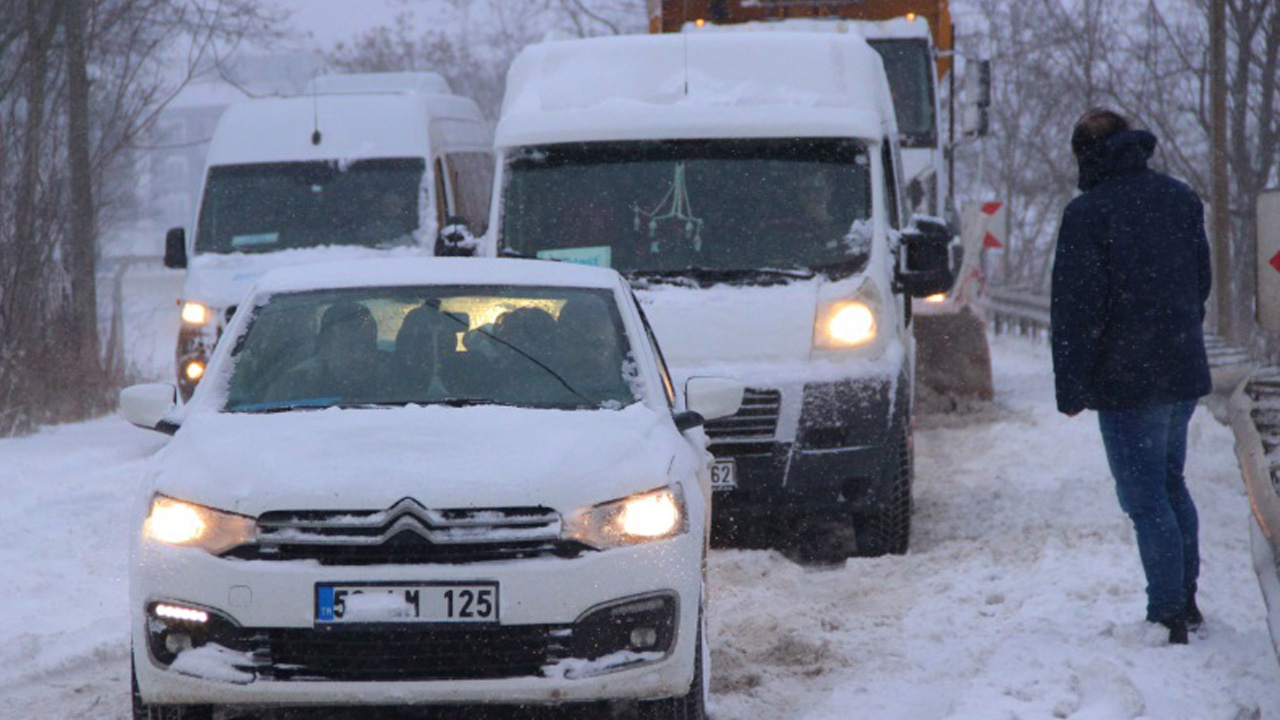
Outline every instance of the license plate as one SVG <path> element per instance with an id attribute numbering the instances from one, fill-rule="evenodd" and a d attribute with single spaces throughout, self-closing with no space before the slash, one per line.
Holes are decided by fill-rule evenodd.
<path id="1" fill-rule="evenodd" d="M 316 623 L 327 624 L 379 622 L 420 623 L 497 623 L 499 619 L 499 587 L 497 583 L 409 583 L 405 584 L 355 584 L 351 585 L 321 584 L 316 586 Z"/>
<path id="2" fill-rule="evenodd" d="M 712 487 L 713 491 L 725 491 L 737 488 L 736 463 L 734 459 L 716 459 L 713 463 L 711 471 Z"/>

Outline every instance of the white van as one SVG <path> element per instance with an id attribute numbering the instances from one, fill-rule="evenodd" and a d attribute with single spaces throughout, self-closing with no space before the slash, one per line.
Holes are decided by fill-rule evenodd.
<path id="1" fill-rule="evenodd" d="M 252 99 L 229 107 L 220 120 L 209 147 L 206 173 L 193 233 L 176 227 L 166 237 L 165 266 L 187 269 L 181 304 L 182 321 L 176 353 L 178 381 L 184 396 L 190 395 L 231 311 L 255 279 L 270 268 L 394 252 L 430 256 L 438 245 L 447 250 L 467 237 L 464 227 L 483 233 L 492 186 L 491 131 L 475 102 L 453 94 L 445 79 L 431 72 L 317 76 L 300 97 Z"/>
<path id="2" fill-rule="evenodd" d="M 541 43 L 522 52 L 510 70 L 504 108 L 496 132 L 499 188 L 484 252 L 611 266 L 629 279 L 679 381 L 708 374 L 736 376 L 749 386 L 742 412 L 706 426 L 717 462 L 716 522 L 722 533 L 777 538 L 781 528 L 799 528 L 799 545 L 815 557 L 843 556 L 854 547 L 866 554 L 906 552 L 910 528 L 913 353 L 909 299 L 947 290 L 950 285 L 946 227 L 937 222 L 908 223 L 902 206 L 900 150 L 892 100 L 880 56 L 855 35 L 775 32 L 636 36 Z"/>

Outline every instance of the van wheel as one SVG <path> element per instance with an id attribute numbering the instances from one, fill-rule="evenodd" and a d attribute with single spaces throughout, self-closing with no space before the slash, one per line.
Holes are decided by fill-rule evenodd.
<path id="1" fill-rule="evenodd" d="M 856 531 L 859 555 L 878 556 L 888 554 L 901 555 L 908 551 L 910 539 L 912 509 L 913 461 L 909 429 L 903 429 L 897 450 L 897 460 L 884 502 L 874 513 L 860 518 L 861 522 L 857 523 Z"/>
<path id="2" fill-rule="evenodd" d="M 131 653 L 132 720 L 212 720 L 212 708 L 205 706 L 197 706 L 175 705 L 166 706 L 149 705 L 142 700 L 138 686 Z"/>
<path id="3" fill-rule="evenodd" d="M 699 612 L 699 626 L 695 651 L 695 670 L 691 685 L 686 695 L 655 701 L 641 702 L 638 707 L 637 717 L 641 720 L 705 720 L 707 699 L 710 687 L 704 667 L 708 653 L 706 643 L 704 626 L 705 622 L 703 614 Z"/>

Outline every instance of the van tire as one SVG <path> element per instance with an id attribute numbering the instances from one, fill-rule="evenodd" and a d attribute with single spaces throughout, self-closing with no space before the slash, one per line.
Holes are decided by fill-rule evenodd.
<path id="1" fill-rule="evenodd" d="M 132 720 L 213 720 L 212 708 L 205 706 L 171 705 L 149 705 L 142 700 L 138 686 L 131 653 Z"/>
<path id="2" fill-rule="evenodd" d="M 912 492 L 913 480 L 913 456 L 909 429 L 903 429 L 896 451 L 896 462 L 886 490 L 884 501 L 875 512 L 861 517 L 856 524 L 858 555 L 873 557 L 889 554 L 903 555 L 909 550 L 913 502 Z"/>

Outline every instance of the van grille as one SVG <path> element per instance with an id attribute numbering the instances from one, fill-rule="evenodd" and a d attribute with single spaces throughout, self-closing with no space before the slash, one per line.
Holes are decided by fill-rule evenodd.
<path id="1" fill-rule="evenodd" d="M 542 507 L 430 510 L 408 497 L 386 510 L 318 511 L 274 511 L 259 517 L 257 544 L 244 545 L 227 552 L 227 556 L 243 559 L 276 560 L 314 560 L 330 565 L 466 563 L 550 556 L 575 557 L 587 548 L 579 543 L 561 540 L 561 518 L 555 510 Z"/>
<path id="2" fill-rule="evenodd" d="M 773 389 L 760 389 L 748 388 L 745 392 L 742 407 L 735 415 L 706 423 L 705 430 L 710 440 L 717 442 L 757 442 L 763 439 L 771 439 L 776 435 L 781 405 L 781 392 Z"/>

